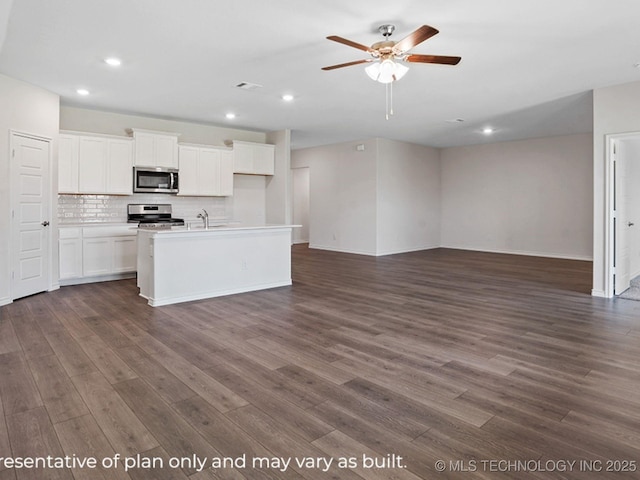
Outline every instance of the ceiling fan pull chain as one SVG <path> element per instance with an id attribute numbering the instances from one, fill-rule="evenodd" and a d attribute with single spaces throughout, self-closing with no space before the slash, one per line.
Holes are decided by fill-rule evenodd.
<path id="1" fill-rule="evenodd" d="M 386 109 L 385 116 L 386 120 L 389 120 L 389 118 L 393 113 L 393 82 L 385 83 L 385 91 L 386 95 L 385 104 Z"/>
<path id="2" fill-rule="evenodd" d="M 389 118 L 389 84 L 385 84 L 385 117 L 387 121 Z"/>

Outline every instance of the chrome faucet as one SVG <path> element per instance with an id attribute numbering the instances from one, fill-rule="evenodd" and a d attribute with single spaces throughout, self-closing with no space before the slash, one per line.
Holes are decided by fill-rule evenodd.
<path id="1" fill-rule="evenodd" d="M 204 213 L 199 213 L 197 216 L 197 218 L 202 218 L 204 226 L 204 229 L 208 229 L 209 227 L 209 217 L 208 212 L 204 209 L 201 211 Z"/>

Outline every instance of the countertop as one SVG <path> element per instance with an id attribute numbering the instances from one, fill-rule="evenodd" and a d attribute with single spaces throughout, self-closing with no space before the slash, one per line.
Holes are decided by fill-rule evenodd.
<path id="1" fill-rule="evenodd" d="M 79 222 L 77 223 L 58 223 L 58 228 L 80 228 L 103 227 L 121 227 L 128 226 L 133 228 L 137 228 L 137 223 L 121 222 Z"/>
<path id="2" fill-rule="evenodd" d="M 250 230 L 261 230 L 302 227 L 300 225 L 278 224 L 256 225 L 234 224 L 223 224 L 219 225 L 210 225 L 208 229 L 205 229 L 202 225 L 194 226 L 175 226 L 167 228 L 149 228 L 141 227 L 137 230 L 164 236 L 165 235 L 188 234 L 188 235 L 197 234 L 235 231 Z"/>

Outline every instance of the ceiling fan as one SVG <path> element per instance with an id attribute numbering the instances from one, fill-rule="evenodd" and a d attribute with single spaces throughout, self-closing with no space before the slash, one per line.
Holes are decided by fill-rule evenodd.
<path id="1" fill-rule="evenodd" d="M 326 37 L 327 39 L 362 50 L 370 54 L 371 58 L 334 65 L 322 68 L 322 70 L 330 70 L 365 63 L 376 62 L 365 69 L 371 78 L 382 83 L 389 83 L 399 79 L 405 74 L 408 69 L 402 62 L 456 65 L 460 62 L 461 57 L 455 56 L 413 54 L 408 53 L 412 48 L 439 33 L 437 29 L 427 25 L 422 26 L 398 42 L 393 41 L 389 39 L 395 29 L 394 25 L 386 24 L 379 27 L 379 32 L 384 36 L 385 40 L 375 43 L 370 47 L 358 43 L 335 35 Z"/>

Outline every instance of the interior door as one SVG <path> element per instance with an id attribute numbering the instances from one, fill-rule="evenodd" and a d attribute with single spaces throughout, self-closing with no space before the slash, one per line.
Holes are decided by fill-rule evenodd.
<path id="1" fill-rule="evenodd" d="M 625 155 L 625 147 L 624 142 L 614 142 L 614 177 L 615 181 L 614 202 L 615 218 L 614 216 L 615 254 L 615 281 L 614 292 L 616 296 L 626 291 L 630 286 L 630 254 L 628 236 L 628 224 L 629 222 L 627 214 L 628 199 L 627 184 L 627 159 Z"/>
<path id="2" fill-rule="evenodd" d="M 50 199 L 49 184 L 50 144 L 48 140 L 12 133 L 11 138 L 12 237 L 12 256 L 13 260 L 12 279 L 12 298 L 15 299 L 48 290 L 50 282 L 49 276 L 50 254 Z"/>

